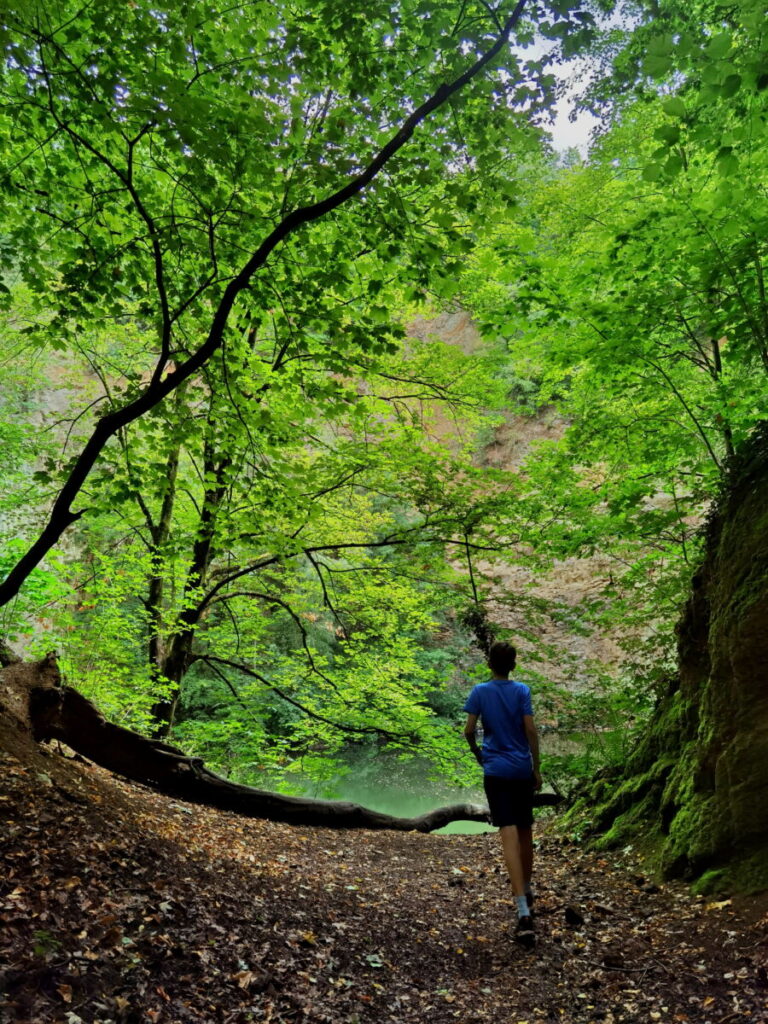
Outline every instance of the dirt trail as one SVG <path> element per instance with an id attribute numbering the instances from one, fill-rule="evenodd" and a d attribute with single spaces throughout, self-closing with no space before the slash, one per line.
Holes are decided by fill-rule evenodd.
<path id="1" fill-rule="evenodd" d="M 420 836 L 298 828 L 249 820 L 176 802 L 114 779 L 101 770 L 20 744 L 0 751 L 0 823 L 3 869 L 0 894 L 0 991 L 5 992 L 2 1021 L 122 1024 L 150 1022 L 407 1022 L 619 1023 L 768 1021 L 768 901 L 706 903 L 673 886 L 656 889 L 629 858 L 608 861 L 545 837 L 539 845 L 539 946 L 533 954 L 515 946 L 507 935 L 514 908 L 499 868 L 495 836 Z M 566 924 L 564 907 L 577 908 L 586 919 L 581 927 Z"/>

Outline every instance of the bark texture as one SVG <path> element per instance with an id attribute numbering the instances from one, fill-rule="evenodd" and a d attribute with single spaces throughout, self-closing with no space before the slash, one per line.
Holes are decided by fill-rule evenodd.
<path id="1" fill-rule="evenodd" d="M 71 687 L 62 685 L 54 654 L 38 663 L 13 663 L 4 669 L 0 681 L 0 710 L 19 732 L 29 734 L 38 742 L 55 739 L 62 741 L 81 755 L 122 776 L 178 798 L 253 817 L 304 825 L 338 828 L 359 828 L 430 832 L 455 820 L 487 821 L 487 807 L 475 804 L 458 804 L 439 808 L 418 817 L 402 818 L 383 814 L 352 803 L 291 797 L 234 783 L 212 772 L 198 759 L 188 757 L 180 750 L 159 740 L 149 739 L 106 720 L 92 703 Z M 539 804 L 558 803 L 558 798 L 548 794 L 538 796 Z"/>
<path id="2" fill-rule="evenodd" d="M 692 590 L 678 627 L 679 669 L 632 758 L 619 775 L 599 779 L 568 817 L 587 816 L 601 846 L 622 845 L 653 824 L 656 830 L 662 874 L 696 880 L 700 891 L 731 889 L 755 890 L 768 887 L 768 424 L 764 424 L 732 465 L 727 487 L 708 525 L 704 560 L 692 582 Z"/>

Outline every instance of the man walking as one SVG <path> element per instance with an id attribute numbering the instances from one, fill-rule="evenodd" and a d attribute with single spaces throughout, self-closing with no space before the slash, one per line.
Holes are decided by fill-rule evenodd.
<path id="1" fill-rule="evenodd" d="M 533 795 L 541 786 L 538 735 L 534 721 L 529 687 L 508 677 L 516 664 L 516 650 L 510 643 L 495 643 L 489 651 L 488 664 L 493 677 L 473 688 L 464 706 L 468 715 L 464 733 L 473 753 L 483 769 L 485 789 L 493 823 L 499 830 L 505 864 L 516 901 L 518 918 L 514 939 L 528 948 L 533 948 L 535 941 L 532 916 L 533 892 L 531 886 L 533 859 L 532 831 L 533 815 Z M 482 750 L 478 747 L 476 733 L 478 717 L 482 723 L 484 734 Z"/>

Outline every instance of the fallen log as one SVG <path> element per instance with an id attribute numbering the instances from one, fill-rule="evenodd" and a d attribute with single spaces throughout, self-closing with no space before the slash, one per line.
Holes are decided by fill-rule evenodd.
<path id="1" fill-rule="evenodd" d="M 62 684 L 55 656 L 51 655 L 37 663 L 14 662 L 3 669 L 0 699 L 6 711 L 11 711 L 21 728 L 27 728 L 36 742 L 59 740 L 84 757 L 121 776 L 177 798 L 252 817 L 308 826 L 430 832 L 456 821 L 488 822 L 488 810 L 484 805 L 467 803 L 444 806 L 417 817 L 403 818 L 378 812 L 354 803 L 287 796 L 231 782 L 207 768 L 201 759 L 189 757 L 180 749 L 109 722 L 89 700 L 73 688 Z M 535 800 L 538 805 L 555 805 L 561 798 L 553 794 L 537 794 Z"/>

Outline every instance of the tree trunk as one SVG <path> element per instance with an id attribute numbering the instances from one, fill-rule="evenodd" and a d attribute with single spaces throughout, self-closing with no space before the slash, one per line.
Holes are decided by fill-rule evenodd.
<path id="1" fill-rule="evenodd" d="M 641 741 L 624 768 L 597 781 L 569 813 L 569 817 L 585 819 L 603 847 L 649 839 L 649 825 L 655 827 L 660 867 L 665 875 L 696 879 L 701 892 L 729 888 L 752 890 L 768 887 L 768 424 L 763 424 L 731 466 L 722 498 L 708 523 L 704 561 L 692 581 L 692 591 L 678 627 L 679 671 L 658 706 Z"/>
<path id="2" fill-rule="evenodd" d="M 232 458 L 217 451 L 212 437 L 208 434 L 205 439 L 202 471 L 204 480 L 212 482 L 206 486 L 201 506 L 190 566 L 184 586 L 184 607 L 178 618 L 183 629 L 173 637 L 170 647 L 159 673 L 170 685 L 169 692 L 151 708 L 155 722 L 153 737 L 164 740 L 172 730 L 182 690 L 182 682 L 190 664 L 193 645 L 202 610 L 195 594 L 204 584 L 215 551 L 214 544 L 217 523 L 228 489 L 227 474 L 232 466 Z M 212 427 L 211 414 L 209 409 L 207 428 Z"/>
<path id="3" fill-rule="evenodd" d="M 380 813 L 352 803 L 290 797 L 233 783 L 208 770 L 202 762 L 163 742 L 145 737 L 107 721 L 93 704 L 71 687 L 62 686 L 55 656 L 51 656 L 38 663 L 12 663 L 4 669 L 0 678 L 0 711 L 11 717 L 38 742 L 54 739 L 60 740 L 83 756 L 122 776 L 178 798 L 252 817 L 305 825 L 339 828 L 361 828 L 429 832 L 456 820 L 487 821 L 487 807 L 474 804 L 459 804 L 440 808 L 414 818 L 400 818 Z M 540 804 L 555 804 L 560 798 L 544 793 L 537 798 Z"/>
<path id="4" fill-rule="evenodd" d="M 161 661 L 158 673 L 167 689 L 162 699 L 157 701 L 152 705 L 151 712 L 153 723 L 152 736 L 158 740 L 164 740 L 170 733 L 175 722 L 176 714 L 182 691 L 182 681 L 186 671 L 186 667 L 180 658 L 175 658 L 173 649 L 171 654 Z M 176 636 L 170 643 L 175 648 Z"/>

